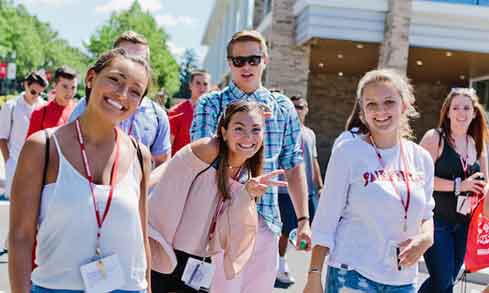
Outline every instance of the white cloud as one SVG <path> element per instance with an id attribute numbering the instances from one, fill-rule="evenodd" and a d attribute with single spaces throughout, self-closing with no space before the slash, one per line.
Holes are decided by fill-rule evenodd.
<path id="1" fill-rule="evenodd" d="M 111 0 L 105 4 L 97 5 L 95 8 L 96 12 L 101 13 L 108 13 L 116 11 L 124 10 L 130 8 L 134 0 Z M 139 0 L 139 3 L 144 10 L 148 10 L 151 12 L 156 12 L 162 9 L 162 5 L 160 0 Z M 48 0 L 51 1 L 57 1 L 55 0 Z"/>
<path id="2" fill-rule="evenodd" d="M 17 2 L 21 4 L 23 4 L 30 7 L 39 6 L 48 6 L 59 7 L 64 6 L 74 1 L 72 0 L 18 0 Z"/>
<path id="3" fill-rule="evenodd" d="M 187 16 L 175 16 L 168 14 L 164 14 L 166 15 L 156 15 L 155 18 L 158 24 L 164 27 L 174 27 L 178 25 L 191 25 L 195 23 L 197 19 Z"/>
<path id="4" fill-rule="evenodd" d="M 167 41 L 166 43 L 169 50 L 178 62 L 180 62 L 181 58 L 183 55 L 185 51 L 185 48 L 179 47 L 174 43 L 171 41 Z"/>

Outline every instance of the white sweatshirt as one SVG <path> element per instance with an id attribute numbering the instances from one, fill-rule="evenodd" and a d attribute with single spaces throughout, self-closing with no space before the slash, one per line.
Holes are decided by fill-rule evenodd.
<path id="1" fill-rule="evenodd" d="M 378 171 L 383 169 L 376 155 L 374 147 L 360 138 L 343 142 L 332 154 L 326 172 L 324 188 L 321 195 L 318 208 L 312 226 L 313 244 L 328 247 L 330 251 L 328 265 L 339 268 L 345 266 L 376 282 L 388 285 L 403 285 L 416 282 L 417 265 L 398 271 L 395 261 L 388 253 L 392 253 L 391 244 L 399 243 L 421 232 L 421 221 L 432 218 L 435 203 L 432 196 L 434 180 L 434 165 L 428 152 L 411 141 L 403 140 L 404 155 L 407 161 L 411 194 L 407 223 L 407 232 L 403 232 L 404 209 L 398 194 L 387 176 L 380 176 Z M 391 149 L 378 149 L 388 169 L 396 172 L 406 170 L 400 159 L 400 148 L 398 144 Z M 405 201 L 407 188 L 402 176 L 393 176 L 394 182 Z"/>

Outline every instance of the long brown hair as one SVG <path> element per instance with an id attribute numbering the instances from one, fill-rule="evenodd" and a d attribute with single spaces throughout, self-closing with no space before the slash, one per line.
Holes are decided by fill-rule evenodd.
<path id="1" fill-rule="evenodd" d="M 471 136 L 475 141 L 477 154 L 477 158 L 480 158 L 481 154 L 484 150 L 485 143 L 487 136 L 487 125 L 485 119 L 484 111 L 482 106 L 479 102 L 479 98 L 473 88 L 453 88 L 447 96 L 441 108 L 438 126 L 447 139 L 448 142 L 453 148 L 454 142 L 451 136 L 450 118 L 447 116 L 454 97 L 459 95 L 470 98 L 474 109 L 475 117 L 471 122 L 468 129 L 467 134 Z"/>
<path id="2" fill-rule="evenodd" d="M 229 164 L 228 162 L 229 148 L 223 137 L 222 129 L 227 129 L 232 118 L 235 114 L 241 112 L 248 113 L 256 111 L 264 117 L 266 110 L 263 105 L 253 102 L 241 100 L 229 104 L 220 119 L 218 125 L 216 137 L 219 141 L 219 145 L 218 168 L 216 174 L 216 178 L 218 186 L 218 190 L 223 199 L 230 199 L 229 188 L 229 177 L 227 173 Z M 246 160 L 243 166 L 248 172 L 248 176 L 256 177 L 261 175 L 263 171 L 263 143 L 258 151 L 250 158 Z"/>
<path id="3" fill-rule="evenodd" d="M 360 115 L 361 108 L 360 107 L 359 100 L 355 98 L 355 103 L 353 107 L 352 111 L 347 119 L 345 126 L 345 130 L 348 131 L 352 130 L 354 128 L 358 128 L 358 131 L 360 134 L 364 134 L 369 132 L 368 128 L 362 121 Z"/>

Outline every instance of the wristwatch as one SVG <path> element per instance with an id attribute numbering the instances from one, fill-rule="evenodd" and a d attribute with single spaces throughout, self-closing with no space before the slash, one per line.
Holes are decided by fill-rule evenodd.
<path id="1" fill-rule="evenodd" d="M 461 190 L 461 179 L 460 177 L 456 177 L 454 181 L 454 192 L 455 196 L 459 196 L 461 191 L 460 188 Z"/>

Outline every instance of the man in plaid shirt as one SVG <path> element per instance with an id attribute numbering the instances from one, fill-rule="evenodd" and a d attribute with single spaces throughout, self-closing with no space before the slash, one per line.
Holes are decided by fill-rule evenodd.
<path id="1" fill-rule="evenodd" d="M 209 137 L 215 134 L 219 118 L 228 104 L 236 100 L 244 99 L 265 104 L 271 110 L 271 116 L 266 119 L 264 146 L 264 154 L 265 158 L 264 173 L 284 168 L 288 181 L 290 194 L 298 220 L 298 235 L 297 244 L 304 240 L 306 244 L 306 250 L 310 250 L 310 233 L 306 183 L 300 139 L 301 126 L 293 104 L 288 98 L 280 94 L 271 94 L 261 83 L 263 71 L 268 61 L 267 47 L 264 39 L 258 31 L 242 31 L 233 35 L 227 47 L 227 54 L 232 80 L 227 88 L 220 92 L 213 92 L 201 97 L 195 109 L 191 132 L 192 141 L 205 137 Z M 257 203 L 260 225 L 257 235 L 255 253 L 238 277 L 232 280 L 225 280 L 221 254 L 212 260 L 217 266 L 212 287 L 212 292 L 242 292 L 267 293 L 272 292 L 278 266 L 278 240 L 281 230 L 281 223 L 278 205 L 277 188 L 273 187 L 268 189 Z"/>

